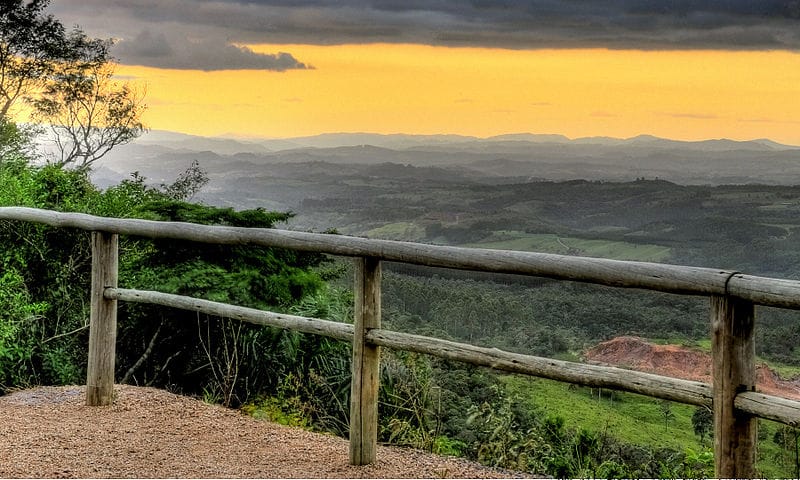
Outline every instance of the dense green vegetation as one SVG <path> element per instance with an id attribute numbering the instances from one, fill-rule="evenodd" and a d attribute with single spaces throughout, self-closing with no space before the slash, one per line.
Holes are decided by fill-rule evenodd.
<path id="1" fill-rule="evenodd" d="M 140 97 L 128 86 L 102 82 L 113 77 L 107 42 L 93 39 L 43 14 L 47 0 L 11 2 L 0 8 L 0 64 L 4 72 L 0 86 L 0 203 L 109 216 L 266 228 L 292 220 L 295 215 L 258 208 L 276 195 L 297 200 L 300 226 L 311 225 L 380 238 L 730 268 L 755 274 L 797 278 L 800 261 L 800 187 L 754 185 L 684 186 L 655 179 L 621 183 L 579 180 L 556 182 L 536 178 L 535 164 L 516 166 L 532 175 L 504 179 L 496 170 L 508 163 L 499 158 L 485 164 L 486 176 L 448 161 L 452 168 L 392 164 L 332 165 L 323 161 L 296 165 L 271 165 L 272 178 L 248 176 L 235 180 L 236 192 L 221 188 L 217 204 L 258 203 L 252 210 L 222 208 L 191 201 L 213 177 L 187 158 L 173 182 L 156 186 L 138 173 L 103 190 L 90 181 L 91 166 L 110 149 L 142 133 Z M 379 441 L 474 458 L 487 464 L 562 477 L 694 477 L 712 474 L 708 411 L 642 397 L 511 376 L 413 354 L 386 350 L 382 360 Z M 706 300 L 537 279 L 387 265 L 384 278 L 384 324 L 390 328 L 549 357 L 578 360 L 587 347 L 621 334 L 703 345 L 708 333 Z M 350 345 L 315 337 L 153 306 L 124 304 L 120 307 L 116 374 L 120 382 L 156 386 L 231 406 L 282 423 L 347 435 L 349 411 Z M 35 385 L 81 383 L 85 378 L 90 260 L 88 232 L 3 221 L 0 231 L 0 391 Z M 318 255 L 261 247 L 226 247 L 125 237 L 121 239 L 120 285 L 347 322 L 352 321 L 349 267 Z M 800 323 L 795 312 L 761 308 L 758 313 L 757 350 L 762 359 L 781 364 L 783 373 L 800 368 Z M 760 430 L 759 469 L 764 476 L 798 475 L 798 431 L 764 422 Z M 41 121 L 48 125 L 61 147 L 60 157 L 40 157 L 30 140 L 37 132 L 9 121 L 7 115 L 19 98 L 29 98 Z M 105 113 L 100 127 L 85 110 Z M 225 165 L 212 166 L 224 175 Z"/>
<path id="2" fill-rule="evenodd" d="M 499 376 L 487 371 L 407 353 L 385 351 L 382 374 L 380 440 L 448 454 L 464 455 L 488 464 L 564 477 L 611 477 L 702 476 L 712 474 L 708 432 L 694 426 L 697 409 L 630 395 L 586 389 L 545 381 Z M 707 337 L 707 303 L 700 299 L 511 276 L 480 275 L 389 264 L 384 277 L 384 323 L 390 328 L 576 361 L 587 346 L 623 333 L 697 343 Z M 251 414 L 284 423 L 347 435 L 349 410 L 350 346 L 314 337 L 147 306 L 121 306 L 117 378 L 130 383 L 159 386 L 230 405 L 240 405 Z M 89 256 L 87 234 L 4 221 L 0 296 L 3 302 L 0 366 L 3 389 L 41 383 L 81 383 L 84 377 Z M 273 249 L 233 248 L 122 238 L 121 285 L 191 295 L 230 303 L 344 321 L 352 321 L 349 266 L 316 256 Z M 48 165 L 35 166 L 21 132 L 8 126 L 0 178 L 6 187 L 0 195 L 0 205 L 22 205 L 106 215 L 215 224 L 268 227 L 291 218 L 289 214 L 254 210 L 237 211 L 188 202 L 207 178 L 195 163 L 170 184 L 154 186 L 138 175 L 103 191 L 90 184 L 85 173 Z M 622 235 L 620 228 L 565 229 L 557 234 L 513 231 L 490 222 L 475 244 L 503 248 L 539 248 L 560 253 L 604 253 L 611 257 L 647 259 L 650 254 L 673 261 L 692 252 L 680 243 Z M 796 314 L 769 309 L 760 315 L 759 355 L 795 366 Z M 794 432 L 764 424 L 759 467 L 764 475 L 790 475 L 795 467 L 789 450 Z M 392 224 L 373 233 L 413 237 L 443 232 L 411 222 Z M 770 229 L 754 228 L 738 242 L 751 242 Z"/>
<path id="3" fill-rule="evenodd" d="M 578 180 L 560 182 L 507 180 L 514 183 L 483 183 L 454 171 L 450 181 L 426 180 L 422 167 L 405 166 L 405 176 L 381 175 L 381 168 L 392 165 L 362 167 L 350 165 L 339 175 L 332 167 L 298 187 L 307 198 L 301 202 L 297 218 L 312 224 L 328 218 L 342 233 L 452 245 L 524 250 L 724 268 L 751 274 L 796 279 L 800 270 L 800 187 L 775 185 L 679 185 L 661 180 L 640 180 L 624 183 Z M 423 316 L 412 307 L 406 314 L 419 316 L 418 324 L 429 330 L 455 322 L 464 313 L 465 324 L 486 319 L 487 342 L 501 347 L 510 343 L 528 343 L 531 352 L 543 351 L 528 340 L 509 340 L 505 327 L 511 324 L 516 337 L 521 329 L 555 331 L 568 350 L 580 352 L 586 345 L 622 334 L 635 334 L 651 338 L 670 338 L 679 341 L 698 341 L 707 337 L 706 304 L 701 300 L 627 292 L 578 285 L 554 284 L 525 294 L 513 285 L 534 285 L 537 280 L 419 269 L 400 265 L 390 270 L 407 275 L 402 283 L 417 284 L 416 291 L 406 285 L 407 296 L 386 288 L 386 294 L 413 305 L 417 298 L 448 298 L 448 306 L 462 285 L 474 285 L 451 308 L 462 312 L 444 313 L 447 320 L 438 320 L 440 311 Z M 765 308 L 758 308 L 757 350 L 764 359 L 792 366 L 800 364 L 800 324 L 797 312 Z M 285 165 L 280 176 L 302 182 L 302 165 L 293 170 Z M 479 330 L 461 338 L 481 339 Z M 499 317 L 515 319 L 494 324 Z M 536 300 L 536 308 L 530 306 L 529 295 Z M 444 293 L 425 296 L 425 290 Z M 550 291 L 549 301 L 541 297 Z M 324 169 L 324 162 L 313 167 Z"/>
<path id="4" fill-rule="evenodd" d="M 388 349 L 384 354 L 380 399 L 380 441 L 475 458 L 487 464 L 566 477 L 644 477 L 703 476 L 711 474 L 710 434 L 697 421 L 703 411 L 641 397 L 509 376 Z M 501 275 L 482 275 L 388 264 L 384 278 L 384 323 L 391 328 L 539 355 L 578 360 L 584 348 L 623 333 L 697 344 L 707 337 L 707 302 L 702 299 Z M 117 378 L 128 383 L 159 386 L 245 409 L 254 415 L 301 427 L 347 434 L 349 412 L 350 346 L 338 342 L 179 311 L 123 303 L 120 312 Z M 42 383 L 79 383 L 84 380 L 89 258 L 87 233 L 5 221 L 0 227 L 2 242 L 0 297 L 5 307 L 0 318 L 0 387 L 7 389 Z M 347 322 L 353 320 L 348 263 L 332 263 L 319 256 L 265 248 L 234 248 L 123 238 L 119 281 L 123 286 L 151 289 Z M 205 172 L 193 163 L 172 184 L 150 185 L 140 174 L 102 191 L 90 183 L 85 172 L 31 162 L 32 150 L 14 125 L 4 126 L 0 203 L 106 215 L 227 225 L 268 227 L 291 219 L 291 214 L 211 207 L 190 201 L 206 181 Z M 475 227 L 473 244 L 501 248 L 534 248 L 572 254 L 603 254 L 611 257 L 678 260 L 706 241 L 698 231 L 690 244 L 657 236 L 629 235 L 617 228 L 561 228 L 558 233 L 524 232 L 488 222 Z M 761 311 L 758 335 L 759 355 L 790 367 L 799 364 L 794 339 L 798 338 L 796 314 L 778 310 Z M 773 476 L 793 475 L 794 431 L 764 423 L 758 464 L 762 474 Z M 444 238 L 442 228 L 410 222 L 391 224 L 372 233 L 418 239 Z M 781 242 L 772 226 L 746 228 L 730 242 Z M 719 229 L 734 229 L 730 222 L 718 221 Z M 790 219 L 772 219 L 786 229 Z"/>
<path id="5" fill-rule="evenodd" d="M 351 192 L 364 183 L 351 171 L 346 178 L 328 177 L 342 189 L 305 202 L 310 210 L 298 212 L 308 218 L 323 218 L 326 211 L 344 231 L 373 237 L 483 247 L 527 250 L 728 268 L 756 274 L 796 279 L 800 252 L 797 235 L 800 192 L 797 187 L 756 185 L 681 186 L 669 182 L 641 180 L 625 183 L 578 181 L 486 185 L 465 181 L 448 183 L 376 176 L 355 203 Z M 619 335 L 634 335 L 690 345 L 708 345 L 708 305 L 705 299 L 623 290 L 545 280 L 390 265 L 384 275 L 384 322 L 391 328 L 550 357 L 578 360 L 587 347 Z M 606 460 L 617 462 L 626 476 L 700 475 L 710 460 L 708 433 L 693 424 L 697 409 L 619 393 L 604 392 L 598 402 L 598 393 L 551 382 L 492 377 L 500 393 L 539 420 L 528 422 L 514 418 L 505 442 L 507 451 L 525 452 L 529 430 L 547 439 L 539 430 L 548 417 L 560 418 L 571 436 L 582 430 L 625 446 L 629 457 L 604 447 L 595 462 L 572 458 L 570 475 L 602 475 L 599 466 Z M 791 378 L 800 364 L 800 324 L 797 312 L 767 308 L 757 308 L 756 353 Z M 761 424 L 758 468 L 763 476 L 794 476 L 792 431 L 765 421 Z M 437 430 L 462 443 L 466 454 L 481 459 L 482 446 L 474 430 L 442 420 Z M 455 418 L 465 418 L 464 412 L 494 401 L 465 389 L 452 396 L 461 400 L 451 405 Z M 534 470 L 564 475 L 552 465 L 531 461 Z M 434 378 L 434 391 L 447 383 L 447 378 Z M 496 404 L 491 418 L 502 417 Z M 439 406 L 433 402 L 428 408 L 435 413 Z M 625 470 L 648 464 L 644 470 Z M 520 468 L 517 460 L 505 464 Z"/>
<path id="6" fill-rule="evenodd" d="M 578 180 L 563 182 L 475 178 L 477 173 L 393 164 L 334 167 L 321 163 L 277 168 L 284 176 L 272 185 L 250 177 L 242 189 L 271 187 L 299 196 L 300 215 L 352 233 L 382 238 L 732 268 L 750 273 L 796 278 L 800 259 L 800 187 L 752 185 L 684 186 L 658 180 L 618 183 Z M 382 358 L 379 441 L 474 458 L 487 464 L 562 477 L 698 477 L 713 474 L 708 411 L 637 396 L 511 376 L 404 352 L 385 351 Z M 75 94 L 108 72 L 108 44 L 65 29 L 55 18 L 41 16 L 47 0 L 37 0 L 27 6 L 27 21 L 14 27 L 10 13 L 24 4 L 13 1 L 1 9 L 0 65 L 15 67 L 0 85 L 0 206 L 17 205 L 106 216 L 268 228 L 294 218 L 290 213 L 215 207 L 191 201 L 210 178 L 194 161 L 169 184 L 154 185 L 138 173 L 104 190 L 92 184 L 89 175 L 93 163 L 109 149 L 142 133 L 140 100 L 125 86 L 114 95 L 89 98 Z M 708 335 L 707 300 L 536 279 L 387 265 L 383 287 L 384 324 L 390 328 L 543 356 L 579 360 L 586 347 L 621 334 L 703 345 Z M 119 313 L 117 377 L 123 383 L 161 387 L 243 409 L 253 415 L 296 426 L 347 435 L 349 411 L 350 346 L 321 338 L 153 306 L 122 304 Z M 90 262 L 88 232 L 0 221 L 0 392 L 38 384 L 80 384 L 85 378 Z M 353 321 L 350 267 L 319 255 L 262 247 L 227 247 L 125 237 L 121 239 L 120 285 L 347 322 Z M 98 105 L 98 97 L 115 99 L 117 118 L 132 120 L 117 143 L 102 140 L 113 122 L 85 127 L 99 143 L 73 146 L 49 164 L 35 152 L 31 131 L 8 120 L 6 113 L 19 96 L 38 92 L 38 112 L 79 119 L 81 105 Z M 757 348 L 760 356 L 795 374 L 800 366 L 800 323 L 795 312 L 762 308 L 758 313 Z M 759 470 L 765 476 L 798 476 L 798 430 L 763 422 L 759 436 Z M 71 125 L 56 125 L 53 134 L 69 135 Z"/>
<path id="7" fill-rule="evenodd" d="M 91 260 L 87 232 L 6 221 L 0 226 L 0 298 L 4 299 L 0 337 L 0 387 L 4 390 L 34 384 L 60 384 L 84 381 L 88 315 L 87 297 Z M 118 378 L 141 385 L 155 385 L 187 393 L 204 394 L 228 404 L 239 404 L 251 395 L 273 390 L 282 382 L 285 371 L 301 371 L 315 352 L 317 341 L 271 329 L 240 325 L 226 320 L 129 304 L 119 310 Z M 266 248 L 234 248 L 129 238 L 121 239 L 120 284 L 135 288 L 147 288 L 285 312 L 304 299 L 324 290 L 323 275 L 313 269 L 324 260 L 320 256 Z M 205 181 L 203 172 L 194 164 L 172 184 L 152 187 L 139 175 L 103 192 L 91 185 L 84 170 L 71 170 L 52 165 L 37 166 L 29 161 L 23 148 L 5 153 L 0 164 L 0 205 L 17 205 L 118 217 L 131 217 L 237 226 L 268 227 L 289 218 L 289 214 L 252 210 L 239 212 L 185 202 Z M 14 128 L 7 129 L 13 140 L 3 145 L 26 144 Z M 294 352 L 284 347 L 293 344 Z"/>

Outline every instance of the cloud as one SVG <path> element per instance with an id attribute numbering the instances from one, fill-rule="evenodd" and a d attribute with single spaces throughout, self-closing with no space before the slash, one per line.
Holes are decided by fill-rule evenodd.
<path id="1" fill-rule="evenodd" d="M 264 43 L 296 43 L 329 44 L 377 42 L 402 42 L 454 46 L 480 46 L 512 48 L 708 49 L 745 50 L 774 49 L 800 50 L 800 0 L 597 0 L 587 1 L 565 0 L 175 0 L 164 2 L 149 0 L 53 0 L 51 10 L 60 18 L 86 24 L 86 19 L 98 29 L 117 35 L 112 29 L 135 28 L 137 33 L 147 28 L 154 32 L 170 32 L 171 47 L 177 48 L 172 36 L 191 38 L 210 35 L 217 45 Z M 232 52 L 245 64 L 255 60 L 246 52 Z M 159 44 L 149 44 L 151 54 L 159 54 Z M 160 35 L 151 32 L 151 42 Z M 157 55 L 142 58 L 162 58 Z"/>
<path id="2" fill-rule="evenodd" d="M 246 47 L 231 44 L 223 40 L 206 38 L 191 39 L 178 35 L 170 35 L 170 39 L 162 32 L 155 33 L 147 29 L 142 31 L 133 38 L 121 40 L 116 46 L 114 52 L 124 63 L 176 69 L 192 69 L 209 71 L 216 70 L 264 70 L 283 71 L 291 69 L 305 69 L 309 67 L 288 53 L 265 54 L 257 53 Z"/>
<path id="3" fill-rule="evenodd" d="M 178 0 L 167 2 L 154 2 L 150 0 L 121 1 L 117 0 L 53 0 L 48 10 L 68 26 L 77 26 L 92 36 L 103 38 L 113 38 L 117 41 L 112 53 L 123 64 L 179 69 L 194 69 L 208 71 L 234 69 L 282 71 L 293 69 L 308 69 L 314 67 L 302 62 L 289 52 L 258 53 L 241 44 L 248 43 L 241 29 L 234 25 L 235 20 L 251 16 L 239 6 L 222 2 L 206 2 L 202 0 Z M 258 20 L 259 15 L 251 15 Z"/>
<path id="4" fill-rule="evenodd" d="M 123 81 L 136 81 L 140 79 L 140 77 L 135 75 L 124 75 L 114 74 L 113 77 L 114 80 Z"/>

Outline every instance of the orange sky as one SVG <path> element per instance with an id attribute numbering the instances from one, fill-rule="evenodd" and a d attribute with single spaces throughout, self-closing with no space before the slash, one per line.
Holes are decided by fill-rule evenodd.
<path id="1" fill-rule="evenodd" d="M 234 134 L 245 136 L 288 137 L 330 132 L 365 132 L 426 134 L 449 133 L 483 136 L 517 132 L 558 133 L 571 137 L 594 136 L 632 137 L 641 133 L 686 140 L 727 137 L 740 140 L 764 137 L 790 144 L 800 145 L 800 54 L 783 51 L 766 52 L 571 50 L 513 50 L 375 44 L 327 46 L 295 45 L 252 45 L 254 51 L 266 53 L 288 51 L 316 69 L 280 72 L 260 71 L 227 71 L 207 72 L 120 66 L 118 74 L 135 77 L 146 84 L 149 127 L 205 135 Z"/>

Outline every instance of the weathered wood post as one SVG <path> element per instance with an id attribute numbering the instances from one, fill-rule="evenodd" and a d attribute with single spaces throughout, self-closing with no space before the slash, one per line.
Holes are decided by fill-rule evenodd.
<path id="1" fill-rule="evenodd" d="M 371 329 L 380 328 L 381 308 L 381 261 L 372 257 L 356 258 L 355 281 L 355 309 L 353 351 L 350 417 L 350 464 L 355 465 L 363 465 L 375 462 L 377 443 L 378 417 L 378 396 L 380 369 L 380 354 L 379 347 L 365 343 L 365 334 Z"/>
<path id="2" fill-rule="evenodd" d="M 711 309 L 713 370 L 714 457 L 715 461 L 715 478 L 755 478 L 755 458 L 757 434 L 757 422 L 755 417 L 734 409 L 734 401 L 737 393 L 755 390 L 754 304 L 748 301 L 729 296 L 711 296 Z"/>
<path id="3" fill-rule="evenodd" d="M 86 404 L 90 406 L 110 405 L 113 400 L 114 373 L 115 367 L 115 349 L 117 330 L 117 301 L 104 298 L 104 290 L 108 287 L 117 287 L 118 271 L 118 234 L 94 231 L 91 235 L 92 250 L 91 305 L 86 394 Z"/>

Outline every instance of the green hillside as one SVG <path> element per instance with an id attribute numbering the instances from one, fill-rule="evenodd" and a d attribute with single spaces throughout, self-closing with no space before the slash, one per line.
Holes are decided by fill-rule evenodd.
<path id="1" fill-rule="evenodd" d="M 707 437 L 701 444 L 699 436 L 694 433 L 692 417 L 697 407 L 664 401 L 629 393 L 579 387 L 560 382 L 517 376 L 505 376 L 501 379 L 510 394 L 514 395 L 530 409 L 551 416 L 563 417 L 569 427 L 587 429 L 628 443 L 656 449 L 667 448 L 686 453 L 709 451 L 713 449 L 712 439 Z M 775 434 L 783 425 L 767 421 L 759 421 L 759 442 L 757 467 L 761 476 L 771 478 L 793 476 L 793 453 L 781 447 L 774 440 Z"/>

